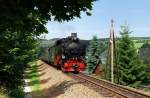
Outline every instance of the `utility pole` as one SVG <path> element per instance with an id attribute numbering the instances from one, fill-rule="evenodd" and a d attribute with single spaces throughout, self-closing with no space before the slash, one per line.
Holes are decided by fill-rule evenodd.
<path id="1" fill-rule="evenodd" d="M 112 18 L 111 22 L 111 26 L 110 35 L 110 58 L 111 72 L 111 81 L 113 84 L 114 80 L 114 20 Z"/>

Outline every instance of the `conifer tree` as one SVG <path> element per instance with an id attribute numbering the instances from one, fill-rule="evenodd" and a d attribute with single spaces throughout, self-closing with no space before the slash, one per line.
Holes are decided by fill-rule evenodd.
<path id="1" fill-rule="evenodd" d="M 87 70 L 89 73 L 93 73 L 92 72 L 97 63 L 99 59 L 100 51 L 100 44 L 98 38 L 97 40 L 97 36 L 94 36 L 92 40 L 91 39 L 90 44 L 87 50 L 86 54 L 87 60 L 86 59 L 87 66 Z"/>
<path id="2" fill-rule="evenodd" d="M 133 42 L 129 36 L 130 32 L 128 26 L 121 26 L 121 32 L 120 30 L 121 38 L 119 39 L 118 48 L 118 58 L 119 74 L 119 84 L 120 84 L 128 86 L 136 87 L 140 85 L 144 79 L 145 72 L 144 71 L 143 65 L 139 58 L 138 54 Z"/>

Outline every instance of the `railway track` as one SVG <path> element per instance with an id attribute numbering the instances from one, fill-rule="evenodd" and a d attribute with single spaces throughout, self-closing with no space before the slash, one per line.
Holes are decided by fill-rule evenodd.
<path id="1" fill-rule="evenodd" d="M 83 84 L 96 91 L 97 92 L 98 92 L 106 98 L 150 98 L 150 94 L 144 93 L 135 89 L 128 87 L 123 86 L 115 84 L 105 80 L 101 79 L 97 79 L 93 77 L 86 75 L 82 73 L 78 74 L 68 73 L 65 75 L 71 76 L 69 77 L 73 78 Z M 54 68 L 59 69 L 57 68 L 53 66 Z"/>
<path id="2" fill-rule="evenodd" d="M 71 77 L 85 85 L 98 92 L 104 96 L 104 97 L 109 98 L 150 98 L 150 94 L 144 93 L 134 89 L 127 87 L 126 87 L 112 83 L 104 80 L 100 80 L 87 75 L 80 73 L 82 74 L 75 74 L 69 73 L 71 74 L 67 74 Z"/>

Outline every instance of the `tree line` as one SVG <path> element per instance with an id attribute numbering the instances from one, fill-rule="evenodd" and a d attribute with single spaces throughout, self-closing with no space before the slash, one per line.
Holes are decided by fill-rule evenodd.
<path id="1" fill-rule="evenodd" d="M 144 60 L 141 59 L 136 48 L 135 47 L 134 42 L 130 36 L 130 32 L 131 33 L 128 26 L 126 24 L 125 26 L 121 26 L 121 28 L 120 32 L 121 36 L 120 38 L 116 40 L 116 47 L 114 50 L 114 82 L 118 84 L 125 85 L 125 86 L 138 87 L 144 84 L 150 83 L 150 72 L 148 71 L 150 68 L 150 63 L 145 63 Z M 87 61 L 87 69 L 88 73 L 92 73 L 93 70 L 98 60 L 101 59 L 100 56 L 105 49 L 105 54 L 108 55 L 106 51 L 108 48 L 109 43 L 105 43 L 105 45 L 101 44 L 102 42 L 98 41 L 96 37 L 93 37 L 87 50 L 87 55 L 86 53 L 87 58 L 86 63 Z M 101 62 L 100 67 L 101 67 L 103 72 L 101 77 L 105 79 L 110 81 L 111 77 L 110 63 L 102 64 Z M 146 48 L 150 46 L 149 43 L 144 43 L 146 44 L 143 44 L 142 48 Z M 107 59 L 109 59 L 108 57 Z"/>

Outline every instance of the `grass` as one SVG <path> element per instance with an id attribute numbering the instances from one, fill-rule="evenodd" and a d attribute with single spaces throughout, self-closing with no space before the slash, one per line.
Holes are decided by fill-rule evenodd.
<path id="1" fill-rule="evenodd" d="M 29 81 L 28 85 L 31 87 L 33 96 L 37 97 L 35 98 L 40 98 L 40 84 L 38 74 L 37 67 L 37 63 L 35 62 L 31 62 L 29 63 L 30 67 L 28 68 L 27 68 L 26 72 L 26 76 Z"/>
<path id="2" fill-rule="evenodd" d="M 145 43 L 135 43 L 135 48 L 138 49 Z"/>
<path id="3" fill-rule="evenodd" d="M 5 93 L 4 89 L 0 87 L 0 98 L 9 98 L 7 94 Z"/>
<path id="4" fill-rule="evenodd" d="M 150 88 L 144 88 L 145 93 L 146 92 L 149 92 L 150 94 Z"/>
<path id="5" fill-rule="evenodd" d="M 138 49 L 142 47 L 142 45 L 146 42 L 134 42 L 135 48 Z M 149 41 L 149 43 L 150 43 L 150 42 Z"/>

